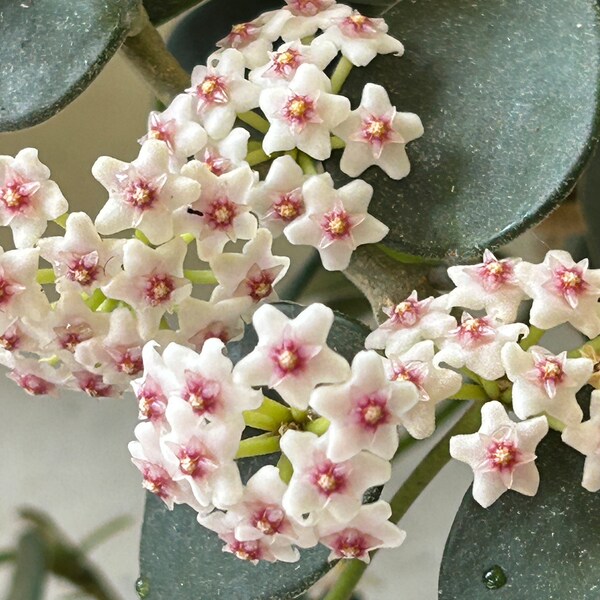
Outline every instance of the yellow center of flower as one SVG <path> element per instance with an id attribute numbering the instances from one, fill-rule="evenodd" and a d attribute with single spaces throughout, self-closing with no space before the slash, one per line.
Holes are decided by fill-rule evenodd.
<path id="1" fill-rule="evenodd" d="M 329 474 L 325 473 L 320 475 L 317 481 L 318 486 L 325 492 L 330 492 L 336 490 L 336 481 L 334 477 Z"/>
<path id="2" fill-rule="evenodd" d="M 344 219 L 343 219 L 338 216 L 332 219 L 329 223 L 328 228 L 331 233 L 335 235 L 343 235 L 347 230 L 347 225 Z"/>
<path id="3" fill-rule="evenodd" d="M 17 207 L 20 205 L 23 198 L 19 193 L 19 192 L 13 189 L 8 188 L 4 192 L 3 198 L 6 206 L 12 208 Z"/>
<path id="4" fill-rule="evenodd" d="M 232 217 L 232 213 L 230 209 L 226 206 L 221 206 L 214 211 L 214 215 L 213 217 L 216 222 L 220 224 L 225 224 L 230 222 Z"/>
<path id="5" fill-rule="evenodd" d="M 294 56 L 291 52 L 287 51 L 279 53 L 276 57 L 274 61 L 281 65 L 287 65 L 293 62 L 294 58 Z"/>
<path id="6" fill-rule="evenodd" d="M 498 261 L 493 261 L 493 262 L 486 263 L 485 268 L 488 272 L 489 273 L 493 275 L 498 275 L 502 274 L 504 270 L 504 266 Z"/>
<path id="7" fill-rule="evenodd" d="M 493 460 L 498 465 L 506 465 L 510 464 L 513 460 L 513 453 L 510 448 L 500 445 L 494 453 Z"/>
<path id="8" fill-rule="evenodd" d="M 383 121 L 379 120 L 374 120 L 369 123 L 367 129 L 367 133 L 373 137 L 380 138 L 385 136 L 386 130 L 386 125 Z"/>
<path id="9" fill-rule="evenodd" d="M 364 419 L 368 424 L 373 425 L 377 424 L 381 420 L 382 416 L 382 411 L 380 406 L 374 405 L 370 405 L 364 413 Z"/>
<path id="10" fill-rule="evenodd" d="M 253 292 L 256 297 L 261 298 L 266 297 L 270 293 L 272 288 L 270 283 L 266 282 L 261 282 L 255 286 Z"/>
<path id="11" fill-rule="evenodd" d="M 395 306 L 394 312 L 399 315 L 402 315 L 407 312 L 412 310 L 412 306 L 411 303 L 405 301 L 400 303 Z"/>
<path id="12" fill-rule="evenodd" d="M 295 206 L 291 203 L 284 203 L 277 207 L 277 210 L 278 213 L 283 219 L 290 220 L 296 216 L 297 216 L 297 210 Z"/>
<path id="13" fill-rule="evenodd" d="M 232 33 L 235 34 L 242 34 L 246 31 L 247 25 L 245 24 L 237 24 L 232 27 Z"/>
<path id="14" fill-rule="evenodd" d="M 561 276 L 561 281 L 565 287 L 573 287 L 575 288 L 581 286 L 581 280 L 580 276 L 576 273 L 571 271 L 565 271 Z"/>
<path id="15" fill-rule="evenodd" d="M 150 190 L 144 187 L 137 186 L 131 195 L 132 203 L 137 206 L 146 206 L 152 202 L 152 196 Z"/>
<path id="16" fill-rule="evenodd" d="M 365 16 L 361 15 L 353 15 L 349 18 L 355 25 L 360 26 L 364 25 L 364 22 L 365 24 L 367 18 Z"/>
<path id="17" fill-rule="evenodd" d="M 306 112 L 307 108 L 307 104 L 304 100 L 300 98 L 296 98 L 290 103 L 288 109 L 290 114 L 295 117 L 299 117 L 303 116 Z"/>
<path id="18" fill-rule="evenodd" d="M 210 79 L 205 79 L 202 83 L 200 87 L 201 87 L 201 91 L 206 95 L 210 94 L 214 91 L 216 87 L 216 83 L 214 80 Z"/>
<path id="19" fill-rule="evenodd" d="M 543 377 L 547 379 L 552 379 L 557 377 L 561 375 L 562 371 L 561 366 L 551 361 L 547 361 L 544 365 L 543 370 Z"/>
<path id="20" fill-rule="evenodd" d="M 298 360 L 298 356 L 295 351 L 287 350 L 283 350 L 279 355 L 277 359 L 280 366 L 283 370 L 287 371 L 291 371 L 297 366 Z"/>

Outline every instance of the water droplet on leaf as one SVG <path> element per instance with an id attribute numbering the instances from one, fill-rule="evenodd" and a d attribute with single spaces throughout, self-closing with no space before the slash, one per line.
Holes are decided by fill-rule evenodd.
<path id="1" fill-rule="evenodd" d="M 489 589 L 498 589 L 504 586 L 507 581 L 507 577 L 505 573 L 502 568 L 498 565 L 494 565 L 487 569 L 484 573 L 482 579 L 485 586 Z"/>
<path id="2" fill-rule="evenodd" d="M 136 580 L 135 585 L 135 589 L 138 595 L 142 599 L 148 598 L 150 591 L 150 586 L 148 581 L 141 577 Z"/>

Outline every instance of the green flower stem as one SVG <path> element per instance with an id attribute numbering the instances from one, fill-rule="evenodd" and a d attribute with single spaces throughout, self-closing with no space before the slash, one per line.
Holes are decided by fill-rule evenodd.
<path id="1" fill-rule="evenodd" d="M 307 422 L 304 426 L 304 430 L 311 432 L 319 436 L 323 435 L 327 431 L 329 427 L 330 423 L 325 417 L 320 417 L 315 420 Z"/>
<path id="2" fill-rule="evenodd" d="M 298 164 L 306 175 L 313 175 L 317 174 L 317 170 L 313 159 L 305 153 L 301 151 L 298 152 L 297 162 Z"/>
<path id="3" fill-rule="evenodd" d="M 181 66 L 175 58 L 168 50 L 160 34 L 150 21 L 146 12 L 140 2 L 140 11 L 132 29 L 132 34 L 125 41 L 121 48 L 128 61 L 142 77 L 158 99 L 166 106 L 170 103 L 173 98 L 190 86 L 190 76 Z"/>
<path id="4" fill-rule="evenodd" d="M 502 392 L 501 393 L 499 400 L 503 403 L 508 405 L 512 405 L 512 383 L 511 386 Z"/>
<path id="5" fill-rule="evenodd" d="M 194 284 L 207 285 L 213 285 L 218 283 L 218 281 L 211 270 L 184 270 L 184 277 Z"/>
<path id="6" fill-rule="evenodd" d="M 421 493 L 448 462 L 450 458 L 449 449 L 449 441 L 452 436 L 462 434 L 475 432 L 479 427 L 481 419 L 480 414 L 481 402 L 474 402 L 465 413 L 440 441 L 433 448 L 415 469 L 395 494 L 390 503 L 392 510 L 390 521 L 396 523 L 401 519 Z M 353 559 L 348 561 L 336 582 L 323 600 L 348 600 L 368 565 L 360 560 Z M 377 551 L 372 551 L 371 556 L 372 558 Z"/>
<path id="7" fill-rule="evenodd" d="M 145 234 L 140 230 L 136 228 L 135 233 L 135 238 L 136 238 L 141 241 L 147 246 L 151 246 L 151 244 L 149 240 Z"/>
<path id="8" fill-rule="evenodd" d="M 250 166 L 254 166 L 270 160 L 272 156 L 266 154 L 261 148 L 250 152 L 247 155 L 246 160 Z"/>
<path id="9" fill-rule="evenodd" d="M 284 154 L 292 157 L 294 161 L 296 161 L 298 156 L 298 152 L 297 148 L 292 148 L 294 149 L 285 152 Z"/>
<path id="10" fill-rule="evenodd" d="M 51 284 L 55 282 L 55 274 L 53 268 L 43 268 L 38 270 L 36 278 L 37 283 L 42 285 L 47 284 Z"/>
<path id="11" fill-rule="evenodd" d="M 119 305 L 118 301 L 113 299 L 107 298 L 107 299 L 103 301 L 100 305 L 97 310 L 99 312 L 111 312 L 115 310 Z"/>
<path id="12" fill-rule="evenodd" d="M 331 145 L 332 149 L 340 149 L 345 147 L 346 143 L 340 138 L 336 136 L 331 136 Z"/>
<path id="13" fill-rule="evenodd" d="M 527 350 L 538 343 L 542 337 L 546 332 L 545 330 L 536 327 L 530 324 L 529 329 L 529 334 L 519 342 L 523 350 Z"/>
<path id="14" fill-rule="evenodd" d="M 292 407 L 291 410 L 292 417 L 294 421 L 295 422 L 299 424 L 303 424 L 306 422 L 308 415 L 308 411 L 306 410 L 300 410 Z"/>
<path id="15" fill-rule="evenodd" d="M 16 551 L 14 550 L 0 550 L 0 564 L 13 561 L 16 559 Z"/>
<path id="16" fill-rule="evenodd" d="M 282 453 L 278 461 L 277 466 L 279 470 L 281 480 L 288 484 L 290 481 L 293 474 L 293 467 L 291 463 L 286 455 Z"/>
<path id="17" fill-rule="evenodd" d="M 246 111 L 248 112 L 241 113 L 237 115 L 238 119 L 254 128 L 256 130 L 264 134 L 269 130 L 270 125 L 268 121 L 253 111 Z"/>
<path id="18" fill-rule="evenodd" d="M 255 150 L 262 149 L 262 142 L 258 140 L 249 140 L 248 143 L 248 152 L 251 152 Z"/>
<path id="19" fill-rule="evenodd" d="M 102 304 L 106 300 L 106 296 L 104 294 L 101 289 L 97 288 L 92 295 L 88 297 L 85 301 L 86 305 L 93 311 L 97 310 Z"/>
<path id="20" fill-rule="evenodd" d="M 546 416 L 548 423 L 549 427 L 553 430 L 559 432 L 563 432 L 566 426 L 563 422 L 547 414 L 544 415 Z"/>
<path id="21" fill-rule="evenodd" d="M 58 217 L 54 220 L 54 222 L 64 229 L 66 229 L 66 222 L 69 215 L 68 211 L 62 215 Z"/>
<path id="22" fill-rule="evenodd" d="M 180 237 L 186 244 L 190 244 L 191 243 L 196 239 L 194 235 L 190 233 L 183 233 L 185 234 L 181 234 Z"/>
<path id="23" fill-rule="evenodd" d="M 488 399 L 488 397 L 484 389 L 480 386 L 476 384 L 471 384 L 467 383 L 462 385 L 462 386 L 458 392 L 449 398 L 451 400 L 479 400 L 484 401 Z"/>
<path id="24" fill-rule="evenodd" d="M 241 440 L 236 457 L 238 459 L 275 453 L 280 451 L 279 440 L 280 442 L 280 436 L 272 433 L 267 433 Z"/>
<path id="25" fill-rule="evenodd" d="M 459 370 L 468 377 L 474 382 L 479 384 L 485 391 L 489 399 L 496 400 L 500 397 L 500 389 L 497 382 L 484 379 L 466 367 L 464 367 Z"/>
<path id="26" fill-rule="evenodd" d="M 277 431 L 280 425 L 280 423 L 268 415 L 252 410 L 247 411 L 243 411 L 243 417 L 246 425 L 255 429 L 272 432 Z"/>
<path id="27" fill-rule="evenodd" d="M 600 336 L 588 341 L 580 347 L 576 349 L 572 350 L 567 353 L 567 358 L 578 358 L 582 357 L 582 350 L 586 347 L 590 348 L 597 352 L 600 352 Z"/>
<path id="28" fill-rule="evenodd" d="M 269 416 L 274 420 L 280 423 L 289 422 L 293 420 L 292 412 L 290 408 L 272 399 L 265 397 L 261 406 L 257 410 L 263 414 Z"/>
<path id="29" fill-rule="evenodd" d="M 338 62 L 333 73 L 331 77 L 331 83 L 332 93 L 337 94 L 341 89 L 344 83 L 352 69 L 353 65 L 346 57 L 342 56 Z"/>

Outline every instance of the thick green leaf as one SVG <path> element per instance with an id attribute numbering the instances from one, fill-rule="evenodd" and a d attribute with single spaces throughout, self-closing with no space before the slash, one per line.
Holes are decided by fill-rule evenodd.
<path id="1" fill-rule="evenodd" d="M 577 196 L 581 203 L 587 227 L 585 239 L 586 245 L 586 254 L 589 258 L 592 266 L 596 268 L 600 267 L 600 237 L 598 234 L 597 225 L 600 221 L 600 151 L 597 149 L 587 166 L 585 174 L 578 185 Z"/>
<path id="2" fill-rule="evenodd" d="M 46 572 L 46 562 L 44 541 L 38 532 L 32 529 L 25 532 L 19 540 L 16 557 L 16 566 L 11 589 L 7 600 L 42 600 L 44 591 L 44 584 Z"/>
<path id="3" fill-rule="evenodd" d="M 392 33 L 405 43 L 405 57 L 380 56 L 367 68 L 353 70 L 343 89 L 356 107 L 364 84 L 371 81 L 385 86 L 398 110 L 418 113 L 425 126 L 425 136 L 408 146 L 413 171 L 401 182 L 390 180 L 380 169 L 372 167 L 362 175 L 376 190 L 369 211 L 391 227 L 385 244 L 402 252 L 426 257 L 455 259 L 479 256 L 483 248 L 506 242 L 545 216 L 570 191 L 590 152 L 597 123 L 599 64 L 599 30 L 596 0 L 517 0 L 399 0 L 383 11 Z M 340 184 L 348 179 L 337 171 L 339 150 L 326 165 Z"/>
<path id="4" fill-rule="evenodd" d="M 154 25 L 159 25 L 172 19 L 187 10 L 203 2 L 205 0 L 142 0 L 151 21 Z"/>
<path id="5" fill-rule="evenodd" d="M 298 596 L 324 574 L 332 566 L 326 561 L 329 551 L 322 546 L 302 551 L 302 559 L 297 563 L 261 563 L 255 566 L 222 552 L 223 544 L 216 535 L 196 524 L 196 512 L 188 507 L 177 506 L 173 512 L 168 511 L 163 502 L 148 494 L 141 540 L 140 559 L 141 581 L 149 587 L 148 600 L 214 600 L 221 597 L 230 600 L 284 600 Z M 363 324 L 337 314 L 328 339 L 328 345 L 350 360 L 364 345 L 364 338 L 370 332 Z M 256 343 L 256 334 L 249 327 L 242 341 L 228 345 L 230 356 L 235 363 L 253 349 Z M 241 479 L 246 480 L 263 465 L 276 463 L 277 455 L 240 460 Z M 278 307 L 290 317 L 298 316 L 303 307 L 289 303 L 278 303 Z M 378 493 L 373 493 L 365 501 L 372 501 Z"/>
<path id="6" fill-rule="evenodd" d="M 54 0 L 50 2 L 35 0 L 16 0 L 2 3 L 0 7 L 0 114 L 0 131 L 8 131 L 32 126 L 51 117 L 73 100 L 88 86 L 116 51 L 128 33 L 132 17 L 136 13 L 139 0 Z"/>
<path id="7" fill-rule="evenodd" d="M 494 600 L 512 600 L 516 598 L 532 600 L 565 599 L 598 600 L 600 587 L 600 536 L 600 495 L 588 492 L 581 485 L 584 457 L 561 442 L 559 433 L 551 431 L 538 447 L 536 454 L 541 480 L 538 494 L 531 498 L 509 491 L 488 509 L 484 509 L 473 500 L 470 489 L 464 498 L 455 520 L 445 549 L 439 581 L 440 600 L 479 600 L 489 595 Z M 506 575 L 506 584 L 490 593 L 482 578 L 495 567 L 488 577 L 488 586 L 501 577 L 501 571 Z"/>

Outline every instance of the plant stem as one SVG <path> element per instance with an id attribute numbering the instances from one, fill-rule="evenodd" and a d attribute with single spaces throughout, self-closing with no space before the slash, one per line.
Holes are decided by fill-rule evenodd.
<path id="1" fill-rule="evenodd" d="M 566 354 L 568 358 L 577 358 L 582 357 L 582 350 L 587 347 L 588 347 L 599 353 L 600 349 L 600 336 L 588 341 L 580 347 L 570 351 Z"/>
<path id="2" fill-rule="evenodd" d="M 280 424 L 270 416 L 261 413 L 257 411 L 243 411 L 244 422 L 247 426 L 264 431 L 273 432 L 277 430 Z"/>
<path id="3" fill-rule="evenodd" d="M 545 330 L 538 328 L 534 326 L 530 325 L 529 330 L 529 334 L 525 338 L 521 340 L 520 345 L 523 350 L 527 350 L 534 345 L 536 345 L 542 337 L 546 332 Z"/>
<path id="4" fill-rule="evenodd" d="M 99 287 L 85 300 L 86 305 L 93 311 L 96 311 L 99 307 L 106 299 L 106 297 Z"/>
<path id="5" fill-rule="evenodd" d="M 140 230 L 136 229 L 134 235 L 135 233 L 135 237 L 146 245 L 149 246 L 151 245 L 149 240 L 145 234 Z"/>
<path id="6" fill-rule="evenodd" d="M 332 93 L 337 94 L 341 89 L 344 83 L 352 69 L 353 65 L 346 57 L 342 56 L 338 62 L 333 73 L 331 77 L 331 83 Z"/>
<path id="7" fill-rule="evenodd" d="M 449 441 L 452 436 L 475 431 L 479 428 L 481 402 L 474 402 L 460 419 L 436 445 L 414 470 L 398 490 L 391 501 L 392 514 L 390 521 L 396 523 L 401 519 L 421 493 L 448 462 L 450 458 L 449 449 Z M 362 561 L 354 559 L 348 562 L 336 582 L 323 600 L 348 600 L 368 565 Z M 371 557 L 377 552 L 373 550 Z"/>
<path id="8" fill-rule="evenodd" d="M 265 119 L 255 112 L 253 111 L 248 111 L 237 115 L 238 119 L 254 128 L 256 130 L 264 134 L 268 131 L 270 126 L 269 121 Z"/>
<path id="9" fill-rule="evenodd" d="M 194 235 L 190 233 L 183 233 L 185 234 L 181 234 L 180 237 L 186 244 L 190 244 L 191 243 L 196 239 Z"/>
<path id="10" fill-rule="evenodd" d="M 279 468 L 280 477 L 285 483 L 289 483 L 293 474 L 293 467 L 286 455 L 282 453 L 279 459 L 277 465 L 278 470 Z"/>
<path id="11" fill-rule="evenodd" d="M 323 417 L 321 417 L 315 420 L 307 422 L 304 426 L 304 430 L 311 432 L 319 436 L 323 435 L 328 429 L 330 424 L 329 420 Z"/>
<path id="12" fill-rule="evenodd" d="M 250 166 L 254 166 L 270 160 L 272 157 L 268 155 L 261 149 L 257 149 L 248 153 L 246 160 Z"/>
<path id="13" fill-rule="evenodd" d="M 332 135 L 331 138 L 331 145 L 332 149 L 341 149 L 345 147 L 346 143 L 340 138 L 336 136 Z"/>
<path id="14" fill-rule="evenodd" d="M 476 384 L 469 384 L 467 383 L 462 385 L 458 392 L 449 398 L 451 400 L 479 400 L 484 401 L 488 399 L 487 395 L 482 387 Z"/>
<path id="15" fill-rule="evenodd" d="M 258 456 L 275 453 L 280 450 L 279 442 L 281 437 L 272 433 L 266 433 L 260 435 L 241 440 L 238 451 L 236 455 L 237 459 L 249 457 Z"/>
<path id="16" fill-rule="evenodd" d="M 305 175 L 313 175 L 317 174 L 317 171 L 314 160 L 308 155 L 301 151 L 298 152 L 297 161 L 298 164 L 302 169 Z"/>
<path id="17" fill-rule="evenodd" d="M 184 277 L 188 279 L 191 283 L 195 284 L 206 285 L 210 285 L 217 284 L 218 281 L 211 270 L 184 270 Z"/>
<path id="18" fill-rule="evenodd" d="M 58 217 L 54 220 L 54 222 L 64 229 L 66 229 L 66 222 L 69 215 L 68 211 L 62 215 Z"/>
<path id="19" fill-rule="evenodd" d="M 173 55 L 168 51 L 164 42 L 157 30 L 151 23 L 145 10 L 140 3 L 140 11 L 135 33 L 126 39 L 121 49 L 131 64 L 135 68 L 152 90 L 155 95 L 165 106 L 169 104 L 173 98 L 190 86 L 190 76 L 180 65 Z"/>
<path id="20" fill-rule="evenodd" d="M 55 282 L 55 274 L 52 268 L 43 268 L 38 270 L 36 278 L 37 283 L 42 285 L 47 284 L 51 284 Z"/>

